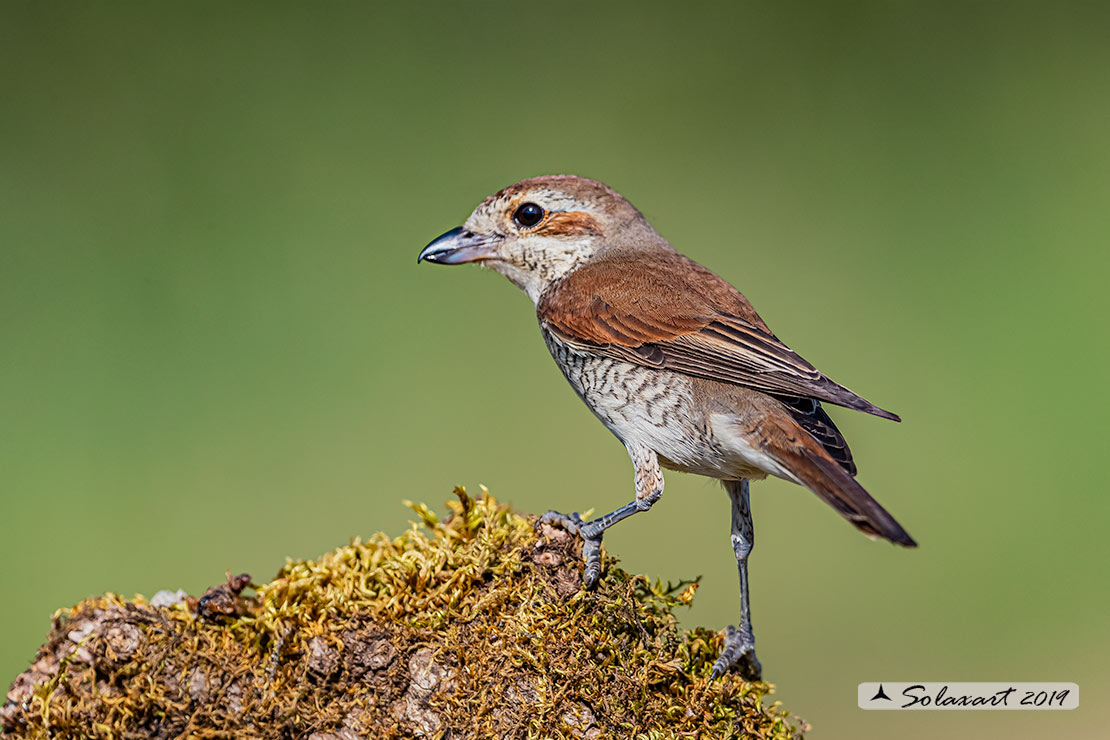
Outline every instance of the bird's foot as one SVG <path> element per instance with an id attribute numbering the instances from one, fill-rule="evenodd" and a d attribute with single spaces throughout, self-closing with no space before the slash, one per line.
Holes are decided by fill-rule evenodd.
<path id="1" fill-rule="evenodd" d="M 554 511 L 548 511 L 539 518 L 537 524 L 558 525 L 570 533 L 579 536 L 583 541 L 583 558 L 585 562 L 585 571 L 583 583 L 586 590 L 594 590 L 600 577 L 601 565 L 600 553 L 604 528 L 596 521 L 584 522 L 577 512 L 569 514 L 564 514 Z"/>
<path id="2" fill-rule="evenodd" d="M 754 637 L 750 630 L 745 631 L 730 625 L 726 630 L 724 647 L 712 670 L 711 679 L 715 680 L 720 677 L 731 668 L 735 668 L 743 679 L 750 681 L 757 681 L 761 679 L 762 667 L 756 656 Z"/>

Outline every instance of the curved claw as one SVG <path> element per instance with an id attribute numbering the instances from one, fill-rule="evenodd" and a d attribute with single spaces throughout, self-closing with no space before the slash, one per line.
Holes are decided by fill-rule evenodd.
<path id="1" fill-rule="evenodd" d="M 712 669 L 711 680 L 715 680 L 721 677 L 731 668 L 735 666 L 743 679 L 750 681 L 757 681 L 761 679 L 762 671 L 761 664 L 757 658 L 755 652 L 754 638 L 750 633 L 746 635 L 734 626 L 730 625 L 726 630 L 724 648 Z"/>
<path id="2" fill-rule="evenodd" d="M 583 540 L 583 559 L 585 563 L 585 572 L 583 578 L 583 585 L 586 590 L 594 590 L 599 580 L 601 571 L 601 560 L 600 556 L 603 528 L 593 522 L 584 522 L 576 511 L 569 515 L 554 511 L 548 511 L 537 520 L 537 527 L 541 524 L 557 525 Z"/>
<path id="3" fill-rule="evenodd" d="M 583 581 L 583 586 L 587 591 L 591 591 L 595 589 L 599 581 L 601 569 L 601 563 L 600 554 L 602 539 L 600 533 L 594 538 L 583 538 L 583 557 L 586 566 Z"/>
<path id="4" fill-rule="evenodd" d="M 578 513 L 564 514 L 553 510 L 549 510 L 537 519 L 535 527 L 538 528 L 541 524 L 558 525 L 573 535 L 579 535 L 581 527 L 585 524 Z"/>

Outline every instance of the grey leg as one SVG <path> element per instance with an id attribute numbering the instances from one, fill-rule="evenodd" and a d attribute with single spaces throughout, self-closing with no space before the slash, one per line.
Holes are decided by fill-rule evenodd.
<path id="1" fill-rule="evenodd" d="M 761 665 L 755 654 L 755 642 L 751 624 L 747 561 L 754 543 L 754 532 L 749 499 L 749 480 L 744 479 L 737 481 L 725 481 L 724 485 L 731 500 L 731 539 L 738 567 L 741 603 L 739 627 L 730 626 L 726 629 L 725 646 L 713 668 L 712 675 L 714 679 L 719 677 L 735 665 L 743 677 L 749 680 L 759 680 L 761 676 Z"/>
<path id="2" fill-rule="evenodd" d="M 604 531 L 615 524 L 639 512 L 648 510 L 662 496 L 664 481 L 656 454 L 646 446 L 626 445 L 633 462 L 635 473 L 636 499 L 610 513 L 586 522 L 581 519 L 578 513 L 564 514 L 550 510 L 539 518 L 540 523 L 557 524 L 583 539 L 583 556 L 586 565 L 584 579 L 584 587 L 589 591 L 596 587 L 601 571 L 600 550 Z"/>

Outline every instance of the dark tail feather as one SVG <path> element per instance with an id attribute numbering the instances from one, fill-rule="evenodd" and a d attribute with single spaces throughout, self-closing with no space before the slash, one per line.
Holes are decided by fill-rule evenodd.
<path id="1" fill-rule="evenodd" d="M 917 547 L 916 543 L 902 527 L 850 474 L 818 448 L 811 450 L 808 445 L 796 450 L 797 458 L 788 465 L 791 472 L 807 487 L 829 504 L 861 531 L 869 535 L 882 537 L 896 544 L 908 547 Z"/>
<path id="2" fill-rule="evenodd" d="M 814 438 L 837 464 L 854 477 L 857 471 L 849 446 L 837 427 L 817 400 L 797 397 L 774 396 L 787 407 L 793 419 Z"/>

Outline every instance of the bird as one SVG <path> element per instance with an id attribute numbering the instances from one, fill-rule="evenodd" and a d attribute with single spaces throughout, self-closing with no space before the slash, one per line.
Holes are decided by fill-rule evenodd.
<path id="1" fill-rule="evenodd" d="M 635 498 L 611 513 L 584 522 L 578 513 L 547 512 L 537 521 L 562 527 L 583 540 L 584 588 L 595 589 L 601 572 L 600 552 L 604 532 L 618 522 L 651 508 L 664 494 L 663 468 L 721 480 L 730 502 L 730 539 L 737 566 L 740 591 L 740 622 L 724 629 L 723 647 L 710 672 L 713 680 L 734 669 L 744 680 L 761 680 L 762 666 L 756 655 L 748 582 L 748 562 L 754 543 L 749 482 L 773 476 L 808 488 L 864 534 L 905 547 L 917 547 L 910 535 L 858 482 L 852 452 L 822 404 L 833 404 L 898 422 L 901 417 L 875 405 L 830 379 L 777 338 L 743 294 L 726 280 L 676 250 L 626 198 L 599 181 L 572 175 L 549 175 L 522 180 L 484 199 L 464 222 L 428 243 L 416 261 L 445 265 L 476 263 L 505 276 L 533 301 L 543 339 L 557 365 L 580 398 L 625 447 L 633 463 Z"/>

